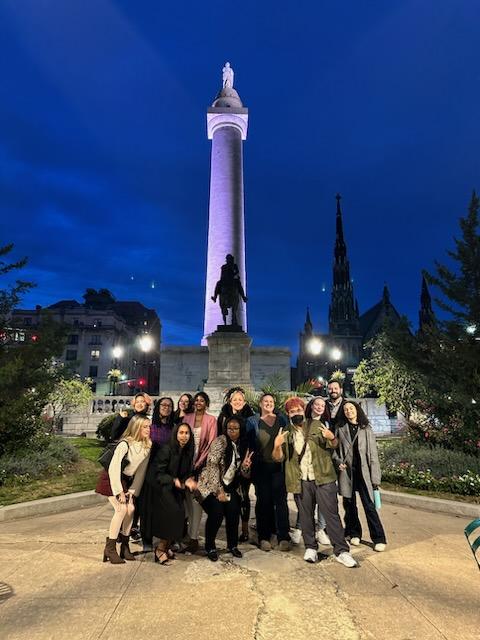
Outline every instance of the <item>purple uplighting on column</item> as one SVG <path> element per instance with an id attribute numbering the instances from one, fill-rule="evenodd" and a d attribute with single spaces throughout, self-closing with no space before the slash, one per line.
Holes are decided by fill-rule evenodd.
<path id="1" fill-rule="evenodd" d="M 208 136 L 212 141 L 207 261 L 207 272 L 205 298 L 204 334 L 201 344 L 206 344 L 206 337 L 215 331 L 223 321 L 219 305 L 211 300 L 227 254 L 232 254 L 238 267 L 241 281 L 246 293 L 245 244 L 244 218 L 243 159 L 243 142 L 246 138 L 248 122 L 248 110 L 244 108 L 236 91 L 224 80 L 224 85 L 207 114 L 207 124 Z M 237 315 L 237 321 L 242 327 L 243 331 L 247 331 L 246 305 L 240 300 Z"/>

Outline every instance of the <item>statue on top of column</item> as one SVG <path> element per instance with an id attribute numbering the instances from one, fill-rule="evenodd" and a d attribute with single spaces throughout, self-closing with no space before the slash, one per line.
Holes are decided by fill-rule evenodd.
<path id="1" fill-rule="evenodd" d="M 243 289 L 239 274 L 239 270 L 232 255 L 228 253 L 225 264 L 221 268 L 221 274 L 220 279 L 216 285 L 214 294 L 211 298 L 215 303 L 218 296 L 223 319 L 225 325 L 227 324 L 226 319 L 227 319 L 228 309 L 232 309 L 232 325 L 237 325 L 237 319 L 236 315 L 240 296 L 246 304 L 247 298 Z"/>
<path id="2" fill-rule="evenodd" d="M 223 74 L 223 88 L 233 88 L 234 76 L 234 72 L 229 62 L 226 62 L 225 65 L 222 70 Z"/>

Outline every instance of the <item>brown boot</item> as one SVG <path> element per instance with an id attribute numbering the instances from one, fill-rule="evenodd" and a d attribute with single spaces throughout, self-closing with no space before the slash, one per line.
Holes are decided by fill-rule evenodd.
<path id="1" fill-rule="evenodd" d="M 124 559 L 128 561 L 135 561 L 136 559 L 129 547 L 129 536 L 122 533 L 120 533 L 121 542 L 120 553 L 120 558 Z"/>
<path id="2" fill-rule="evenodd" d="M 125 560 L 121 559 L 117 553 L 116 544 L 116 539 L 111 539 L 107 537 L 104 552 L 103 558 L 103 562 L 107 562 L 108 560 L 113 564 L 121 564 L 125 563 Z"/>

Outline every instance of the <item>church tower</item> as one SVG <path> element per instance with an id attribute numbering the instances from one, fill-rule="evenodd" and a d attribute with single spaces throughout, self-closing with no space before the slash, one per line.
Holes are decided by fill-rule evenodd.
<path id="1" fill-rule="evenodd" d="M 421 304 L 419 314 L 419 333 L 423 332 L 427 327 L 432 327 L 435 323 L 435 318 L 432 306 L 431 298 L 426 281 L 425 277 L 422 275 L 421 300 Z"/>
<path id="2" fill-rule="evenodd" d="M 344 236 L 343 229 L 342 213 L 340 203 L 341 197 L 338 193 L 336 197 L 337 202 L 336 221 L 336 239 L 334 251 L 333 278 L 333 283 L 331 299 L 331 303 L 329 309 L 329 330 L 330 334 L 343 336 L 358 335 L 360 331 L 359 326 L 359 315 L 358 304 L 354 297 L 353 288 L 350 277 L 350 268 Z"/>
<path id="3" fill-rule="evenodd" d="M 238 267 L 241 284 L 246 293 L 244 209 L 243 153 L 243 141 L 247 138 L 248 118 L 248 109 L 244 107 L 238 93 L 233 87 L 234 72 L 228 61 L 223 68 L 222 87 L 212 105 L 207 112 L 207 138 L 212 141 L 211 157 L 207 263 L 204 322 L 204 333 L 202 344 L 207 345 L 207 339 L 223 322 L 219 304 L 212 301 L 216 284 L 220 277 L 222 267 L 228 254 L 232 254 Z M 237 314 L 237 321 L 243 331 L 247 332 L 246 304 L 240 299 Z"/>

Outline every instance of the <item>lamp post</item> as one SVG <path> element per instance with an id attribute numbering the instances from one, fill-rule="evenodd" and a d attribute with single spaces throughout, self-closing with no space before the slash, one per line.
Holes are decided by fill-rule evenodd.
<path id="1" fill-rule="evenodd" d="M 147 353 L 153 348 L 154 342 L 152 338 L 149 334 L 145 334 L 140 337 L 139 341 L 139 345 L 141 350 L 143 354 L 143 358 L 142 367 L 146 390 L 149 391 L 149 379 L 147 361 Z"/>
<path id="2" fill-rule="evenodd" d="M 343 357 L 343 353 L 338 347 L 334 346 L 326 350 L 326 346 L 318 337 L 312 337 L 307 343 L 307 350 L 316 360 L 322 354 L 321 362 L 308 362 L 307 360 L 307 376 L 310 378 L 316 378 L 320 381 L 323 381 L 323 376 L 328 380 L 331 373 L 330 369 L 333 363 L 339 363 Z M 318 371 L 313 371 L 314 376 L 308 368 L 314 365 L 317 365 Z"/>

